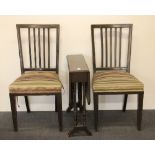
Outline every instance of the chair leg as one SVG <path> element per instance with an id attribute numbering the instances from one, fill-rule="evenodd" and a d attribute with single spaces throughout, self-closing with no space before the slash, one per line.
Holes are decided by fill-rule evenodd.
<path id="1" fill-rule="evenodd" d="M 61 132 L 63 130 L 62 121 L 63 123 L 62 112 L 62 97 L 61 93 L 59 94 L 57 94 L 57 105 L 58 115 L 59 129 Z"/>
<path id="2" fill-rule="evenodd" d="M 122 111 L 125 112 L 126 110 L 127 101 L 128 97 L 128 94 L 125 94 L 124 97 L 123 107 Z"/>
<path id="3" fill-rule="evenodd" d="M 69 80 L 69 106 L 66 111 L 69 112 L 71 112 L 72 108 L 74 107 L 73 102 L 73 83 L 72 85 L 71 80 Z"/>
<path id="4" fill-rule="evenodd" d="M 98 129 L 98 95 L 94 93 L 93 95 L 94 99 L 94 125 L 96 132 Z"/>
<path id="5" fill-rule="evenodd" d="M 57 99 L 57 95 L 55 95 L 55 112 L 59 112 L 58 111 L 57 103 L 58 105 L 57 101 L 58 103 Z"/>
<path id="6" fill-rule="evenodd" d="M 29 105 L 28 96 L 24 96 L 26 105 L 27 112 L 30 113 L 30 109 Z"/>
<path id="7" fill-rule="evenodd" d="M 140 132 L 141 128 L 142 117 L 143 103 L 143 99 L 144 93 L 139 93 L 138 96 L 138 103 L 137 116 L 137 128 Z"/>
<path id="8" fill-rule="evenodd" d="M 12 117 L 14 129 L 14 131 L 18 131 L 18 126 L 17 119 L 17 115 L 16 104 L 16 100 L 14 95 L 10 94 L 9 93 L 10 99 L 11 109 L 12 113 Z"/>

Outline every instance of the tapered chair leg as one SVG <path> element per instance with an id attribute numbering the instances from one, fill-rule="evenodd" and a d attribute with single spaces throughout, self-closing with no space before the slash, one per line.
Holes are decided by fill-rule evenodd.
<path id="1" fill-rule="evenodd" d="M 141 130 L 142 114 L 143 108 L 143 99 L 144 93 L 139 93 L 138 96 L 138 103 L 137 116 L 137 129 L 140 130 Z"/>
<path id="2" fill-rule="evenodd" d="M 18 126 L 17 119 L 17 115 L 16 104 L 16 100 L 14 95 L 10 94 L 9 93 L 10 99 L 11 109 L 12 113 L 12 117 L 14 129 L 14 131 L 18 131 Z"/>
<path id="3" fill-rule="evenodd" d="M 28 100 L 28 96 L 24 96 L 25 98 L 26 107 L 28 114 L 30 112 L 29 101 Z"/>
<path id="4" fill-rule="evenodd" d="M 98 95 L 94 93 L 93 95 L 94 97 L 94 126 L 96 131 L 98 131 Z"/>
<path id="5" fill-rule="evenodd" d="M 71 110 L 73 107 L 73 85 L 69 79 L 69 106 L 66 111 L 69 112 L 71 112 Z"/>
<path id="6" fill-rule="evenodd" d="M 124 97 L 123 107 L 122 111 L 125 112 L 126 110 L 127 101 L 128 97 L 128 94 L 125 94 Z"/>
<path id="7" fill-rule="evenodd" d="M 57 101 L 57 95 L 55 95 L 55 112 L 58 112 Z"/>
<path id="8" fill-rule="evenodd" d="M 61 132 L 63 129 L 63 125 L 62 124 L 63 120 L 62 115 L 62 97 L 61 93 L 59 94 L 57 94 L 57 105 L 58 115 L 59 129 Z"/>

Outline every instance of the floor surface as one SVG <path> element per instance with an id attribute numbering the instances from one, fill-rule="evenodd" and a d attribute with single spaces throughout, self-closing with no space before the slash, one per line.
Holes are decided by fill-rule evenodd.
<path id="1" fill-rule="evenodd" d="M 63 132 L 59 132 L 58 127 L 58 120 L 56 112 L 33 112 L 29 113 L 25 112 L 18 112 L 18 121 L 19 131 L 14 133 L 12 122 L 11 112 L 0 112 L 0 139 L 15 140 L 21 139 L 22 140 L 50 140 L 65 140 L 63 139 L 70 140 L 86 140 L 84 139 L 93 140 L 136 140 L 155 139 L 155 110 L 143 110 L 143 116 L 142 131 L 138 131 L 136 127 L 136 111 L 132 110 L 129 110 L 124 113 L 124 112 L 116 110 L 117 111 L 106 110 L 108 111 L 99 111 L 99 131 L 95 133 L 94 126 L 93 111 L 87 111 L 87 123 L 88 129 L 92 132 L 92 136 L 84 136 L 84 133 L 79 133 L 72 137 L 68 137 L 68 133 L 72 128 L 74 124 L 73 112 L 67 113 L 63 111 L 63 123 L 64 127 Z"/>

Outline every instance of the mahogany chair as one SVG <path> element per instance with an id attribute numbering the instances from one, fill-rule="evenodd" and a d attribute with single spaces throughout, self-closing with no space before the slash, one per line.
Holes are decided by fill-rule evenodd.
<path id="1" fill-rule="evenodd" d="M 17 32 L 17 37 L 18 41 L 19 53 L 21 69 L 21 76 L 16 79 L 9 87 L 9 91 L 10 99 L 14 129 L 16 131 L 18 131 L 17 117 L 16 102 L 16 96 L 24 96 L 26 104 L 27 112 L 30 112 L 29 102 L 28 100 L 28 96 L 47 95 L 55 95 L 55 111 L 58 111 L 59 130 L 62 131 L 62 96 L 61 92 L 62 86 L 61 82 L 58 77 L 59 67 L 59 40 L 60 26 L 57 24 L 42 25 L 40 24 L 16 24 Z"/>
<path id="2" fill-rule="evenodd" d="M 94 101 L 94 124 L 96 132 L 98 129 L 98 108 L 99 98 L 98 100 L 99 95 L 105 95 L 124 94 L 124 99 L 123 110 L 125 113 L 128 95 L 129 94 L 137 94 L 138 96 L 137 122 L 137 129 L 141 131 L 142 111 L 143 107 L 143 103 L 144 85 L 135 77 L 130 73 L 130 68 L 131 48 L 132 36 L 132 32 L 133 24 L 96 24 L 91 26 L 92 49 L 93 67 L 94 72 L 92 84 Z"/>

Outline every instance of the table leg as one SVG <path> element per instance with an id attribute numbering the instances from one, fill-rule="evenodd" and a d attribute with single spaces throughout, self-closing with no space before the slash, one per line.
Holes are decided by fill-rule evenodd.
<path id="1" fill-rule="evenodd" d="M 77 119 L 77 109 L 76 96 L 76 83 L 74 83 L 73 86 L 73 98 L 74 112 L 74 122 L 75 126 L 77 126 L 77 122 L 78 124 Z"/>
<path id="2" fill-rule="evenodd" d="M 78 105 L 77 105 L 82 113 L 83 110 L 82 101 L 82 83 L 80 81 L 78 84 Z"/>
<path id="3" fill-rule="evenodd" d="M 69 83 L 69 106 L 66 111 L 69 112 L 74 108 L 73 97 L 74 87 L 73 89 L 74 85 L 73 87 L 74 84 L 70 82 Z M 78 106 L 80 110 L 82 113 L 83 108 L 82 103 L 82 84 L 80 81 L 77 85 L 78 89 L 78 99 L 77 108 Z"/>
<path id="4" fill-rule="evenodd" d="M 69 137 L 75 135 L 73 134 L 80 131 L 84 131 L 86 134 L 87 135 L 89 136 L 92 135 L 91 133 L 86 126 L 86 88 L 85 83 L 81 83 L 81 95 L 82 99 L 81 97 L 82 107 L 83 107 L 82 110 L 82 125 L 78 126 L 78 112 L 77 108 L 76 95 L 76 84 L 75 82 L 73 89 L 74 87 L 73 95 L 74 111 L 74 128 L 70 131 L 69 131 L 68 135 Z"/>

